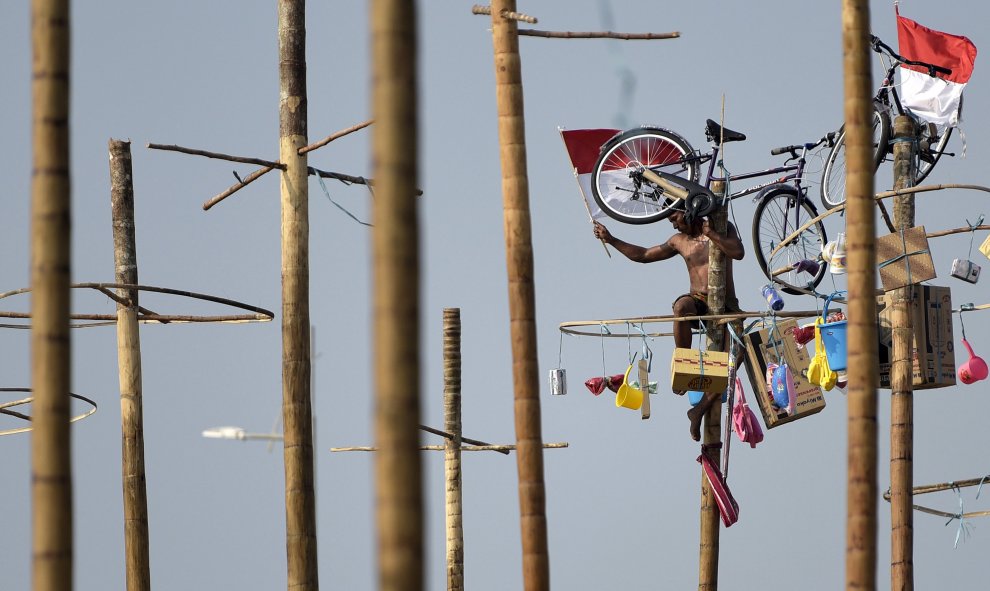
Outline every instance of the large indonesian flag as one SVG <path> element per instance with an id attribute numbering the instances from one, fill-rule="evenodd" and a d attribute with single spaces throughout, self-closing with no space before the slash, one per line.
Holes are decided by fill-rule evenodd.
<path id="1" fill-rule="evenodd" d="M 937 79 L 930 76 L 925 68 L 906 65 L 901 67 L 901 95 L 904 106 L 923 119 L 937 124 L 955 126 L 958 122 L 958 113 L 963 89 L 971 76 L 977 52 L 974 44 L 967 38 L 930 29 L 897 14 L 899 52 L 905 59 L 924 62 L 951 69 L 951 75 L 938 74 Z"/>
<path id="2" fill-rule="evenodd" d="M 582 193 L 587 204 L 591 215 L 595 219 L 605 217 L 605 213 L 601 211 L 594 199 L 591 189 L 591 178 L 594 165 L 599 155 L 601 146 L 620 131 L 615 129 L 591 129 L 565 130 L 560 131 Z"/>

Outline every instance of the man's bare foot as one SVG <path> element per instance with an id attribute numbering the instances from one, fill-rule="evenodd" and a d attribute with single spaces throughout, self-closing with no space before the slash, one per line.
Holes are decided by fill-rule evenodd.
<path id="1" fill-rule="evenodd" d="M 673 394 L 677 395 L 678 396 L 683 396 L 686 392 L 687 391 L 681 390 L 672 390 Z"/>
<path id="2" fill-rule="evenodd" d="M 703 411 L 699 411 L 697 406 L 687 410 L 687 415 L 690 421 L 690 432 L 691 436 L 694 441 L 701 441 L 701 426 L 703 417 L 706 413 Z"/>

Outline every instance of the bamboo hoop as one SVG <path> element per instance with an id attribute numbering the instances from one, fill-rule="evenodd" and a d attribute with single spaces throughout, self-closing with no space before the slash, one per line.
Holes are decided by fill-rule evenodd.
<path id="1" fill-rule="evenodd" d="M 985 482 L 990 483 L 990 475 L 982 477 L 961 481 L 916 486 L 912 490 L 912 496 L 916 496 L 931 493 L 982 485 Z M 964 519 L 974 517 L 990 516 L 990 510 L 968 512 L 962 513 L 955 513 L 943 511 L 920 505 L 912 504 L 915 510 L 934 515 L 949 518 Z M 885 501 L 890 502 L 891 496 L 891 490 L 888 488 L 883 497 Z"/>
<path id="2" fill-rule="evenodd" d="M 82 289 L 86 288 L 95 290 L 106 295 L 118 303 L 129 305 L 129 299 L 109 296 L 107 289 L 120 289 L 153 292 L 208 301 L 251 312 L 253 314 L 221 315 L 166 315 L 153 313 L 139 306 L 138 322 L 156 322 L 161 324 L 202 323 L 239 323 L 272 321 L 274 313 L 265 309 L 222 297 L 162 287 L 116 283 L 79 283 L 69 286 L 73 288 Z M 70 320 L 99 321 L 82 324 L 72 324 L 73 328 L 113 325 L 117 322 L 117 314 L 70 314 Z M 31 319 L 30 313 L 0 311 L 0 318 Z M 31 292 L 31 288 L 23 288 L 0 293 L 0 300 L 13 296 Z M 14 325 L 0 324 L 0 328 L 17 328 L 30 329 L 30 325 Z"/>
<path id="3" fill-rule="evenodd" d="M 618 325 L 622 324 L 633 325 L 687 321 L 704 321 L 715 320 L 719 324 L 725 324 L 735 320 L 751 318 L 767 318 L 772 316 L 765 312 L 742 312 L 734 313 L 693 316 L 676 316 L 670 315 L 637 317 L 616 319 L 598 320 L 569 321 L 560 323 L 559 328 L 560 332 L 571 335 L 582 336 L 622 338 L 640 337 L 644 336 L 651 337 L 671 336 L 673 334 L 664 332 L 644 333 L 639 331 L 626 333 L 615 332 L 605 333 L 575 330 L 575 327 L 599 327 L 603 325 Z M 792 312 L 778 312 L 772 315 L 780 318 L 808 318 L 821 315 L 821 311 L 794 311 Z"/>
<path id="4" fill-rule="evenodd" d="M 937 185 L 924 185 L 879 193 L 874 196 L 874 200 L 878 203 L 885 199 L 904 195 L 950 189 L 960 189 L 990 192 L 990 188 L 978 185 L 966 184 L 941 184 Z M 818 215 L 807 222 L 784 239 L 772 250 L 767 259 L 771 261 L 780 250 L 795 240 L 799 235 L 812 226 L 830 215 L 844 211 L 846 207 L 846 202 L 834 208 Z M 936 237 L 958 232 L 949 231 L 945 233 L 934 232 L 926 235 L 930 237 Z M 958 231 L 971 231 L 970 227 Z"/>
<path id="5" fill-rule="evenodd" d="M 31 396 L 23 399 L 2 403 L 0 403 L 0 414 L 11 416 L 25 420 L 30 421 L 33 419 L 28 415 L 8 410 L 10 408 L 26 404 L 32 403 L 35 397 Z M 87 411 L 70 418 L 70 424 L 83 419 L 95 413 L 98 408 L 96 403 L 92 400 L 84 396 L 70 392 L 69 396 L 87 403 L 92 406 Z M 0 430 L 0 436 L 22 433 L 31 431 L 33 427 L 23 427 L 5 430 Z M 0 387 L 0 392 L 32 392 L 32 388 Z"/>

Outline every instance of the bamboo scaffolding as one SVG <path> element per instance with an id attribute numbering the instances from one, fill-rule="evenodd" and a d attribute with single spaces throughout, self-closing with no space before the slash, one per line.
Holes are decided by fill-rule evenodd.
<path id="1" fill-rule="evenodd" d="M 315 591 L 319 588 L 313 454 L 313 433 L 311 399 L 311 370 L 309 292 L 309 213 L 307 156 L 298 154 L 299 149 L 307 144 L 308 105 L 307 101 L 305 47 L 305 0 L 278 0 L 279 92 L 279 152 L 282 172 L 280 186 L 281 207 L 282 347 L 282 411 L 284 430 L 284 457 L 287 567 L 287 588 L 296 591 Z M 256 162 L 266 167 L 272 163 Z"/>
<path id="2" fill-rule="evenodd" d="M 519 52 L 517 22 L 507 16 L 516 13 L 516 0 L 492 0 L 491 11 L 503 200 L 513 377 L 516 442 L 519 447 L 517 458 L 523 585 L 524 591 L 550 591 L 550 575 L 539 388 L 540 383 L 537 354 L 534 272 L 531 222 L 530 218 L 521 60 Z"/>
<path id="3" fill-rule="evenodd" d="M 71 260 L 70 59 L 71 14 L 68 0 L 31 0 L 32 94 L 31 248 L 30 285 L 35 290 L 30 307 L 36 323 L 30 336 L 31 358 L 31 384 L 35 395 L 33 428 L 31 435 L 31 580 L 34 591 L 67 591 L 72 589 L 74 568 L 71 440 L 69 431 L 71 364 L 71 343 L 69 328 Z"/>
<path id="4" fill-rule="evenodd" d="M 121 288 L 117 301 L 117 347 L 121 413 L 122 481 L 125 548 L 125 578 L 128 591 L 147 591 L 151 588 L 148 509 L 143 431 L 143 400 L 142 373 L 138 316 L 138 291 L 132 288 Z M 138 275 L 134 215 L 134 198 L 130 142 L 110 139 L 109 146 L 111 193 L 111 207 L 114 253 L 115 279 L 118 284 L 138 285 Z M 110 294 L 109 290 L 102 288 L 103 293 Z"/>
<path id="5" fill-rule="evenodd" d="M 913 589 L 913 519 L 912 500 L 913 468 L 913 350 L 914 342 L 912 304 L 915 292 L 913 284 L 893 290 L 891 307 L 892 355 L 890 372 L 891 378 L 890 469 L 891 560 L 890 565 L 891 589 L 909 591 Z M 911 187 L 916 172 L 913 165 L 917 147 L 918 133 L 914 122 L 908 115 L 900 115 L 894 119 L 894 191 Z M 894 197 L 894 231 L 902 231 L 915 226 L 915 198 L 913 193 Z"/>
<path id="6" fill-rule="evenodd" d="M 846 589 L 874 589 L 876 584 L 877 537 L 877 360 L 875 229 L 872 128 L 872 76 L 868 42 L 869 22 L 869 3 L 865 0 L 842 0 L 842 32 L 847 173 L 846 179 L 848 306 L 848 383 L 846 559 L 845 571 Z"/>
<path id="7" fill-rule="evenodd" d="M 370 5 L 372 76 L 372 160 L 378 184 L 373 206 L 372 250 L 374 297 L 375 406 L 375 442 L 380 451 L 374 455 L 379 590 L 384 591 L 420 591 L 424 586 L 424 518 L 421 456 L 416 449 L 419 443 L 420 383 L 420 281 L 419 222 L 416 195 L 418 165 L 417 36 L 417 12 L 413 0 L 373 0 Z"/>

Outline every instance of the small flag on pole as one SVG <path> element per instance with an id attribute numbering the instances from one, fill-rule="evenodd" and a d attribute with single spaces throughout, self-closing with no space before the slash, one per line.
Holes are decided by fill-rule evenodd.
<path id="1" fill-rule="evenodd" d="M 951 75 L 938 74 L 934 78 L 928 75 L 927 69 L 917 66 L 905 65 L 900 68 L 902 101 L 905 107 L 924 120 L 940 125 L 954 126 L 958 124 L 961 95 L 972 74 L 977 51 L 975 46 L 967 37 L 941 32 L 925 27 L 910 19 L 900 16 L 898 10 L 897 19 L 899 53 L 907 60 L 919 61 L 951 69 Z"/>
<path id="2" fill-rule="evenodd" d="M 590 215 L 594 219 L 606 217 L 595 201 L 591 190 L 592 170 L 600 152 L 601 146 L 618 133 L 617 129 L 591 129 L 565 130 L 561 129 L 560 132 L 572 164 L 573 169 Z"/>

